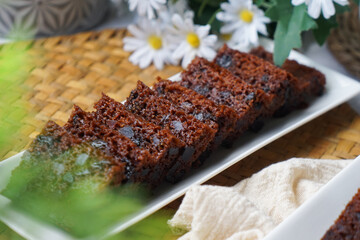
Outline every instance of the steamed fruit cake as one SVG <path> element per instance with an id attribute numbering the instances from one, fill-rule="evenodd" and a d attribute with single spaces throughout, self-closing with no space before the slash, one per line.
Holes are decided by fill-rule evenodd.
<path id="1" fill-rule="evenodd" d="M 67 189 L 67 187 L 75 188 L 80 181 L 91 181 L 93 190 L 101 189 L 107 185 L 119 185 L 125 178 L 125 164 L 119 161 L 109 154 L 100 149 L 96 149 L 88 143 L 82 143 L 81 139 L 74 135 L 69 134 L 64 128 L 51 121 L 49 121 L 41 132 L 32 143 L 28 151 L 24 153 L 22 162 L 19 168 L 19 171 L 29 170 L 38 164 L 38 160 L 43 162 L 47 172 L 53 172 L 56 174 L 46 174 L 44 175 L 53 179 L 43 179 L 42 183 L 54 181 L 60 183 L 56 186 L 48 186 L 50 191 L 62 191 Z M 30 186 L 36 185 L 36 181 Z M 38 178 L 41 178 L 40 173 Z"/>
<path id="2" fill-rule="evenodd" d="M 185 87 L 195 90 L 195 91 L 218 104 L 225 105 L 235 110 L 237 115 L 235 131 L 231 134 L 230 139 L 237 137 L 249 128 L 260 115 L 265 111 L 267 105 L 266 98 L 262 97 L 266 94 L 262 90 L 256 89 L 246 82 L 236 79 L 231 73 L 215 64 L 210 62 L 203 58 L 195 58 L 191 63 L 186 70 L 182 72 L 180 84 Z"/>
<path id="3" fill-rule="evenodd" d="M 210 142 L 214 139 L 215 131 L 205 124 L 188 114 L 187 114 L 173 103 L 163 97 L 159 97 L 156 93 L 140 81 L 138 81 L 137 88 L 131 92 L 125 103 L 126 108 L 130 111 L 141 116 L 147 120 L 152 122 L 166 129 L 169 129 L 172 133 L 186 144 L 186 146 L 181 158 L 168 172 L 167 179 L 172 182 L 179 180 L 205 150 Z"/>
<path id="4" fill-rule="evenodd" d="M 356 193 L 335 222 L 328 230 L 323 237 L 322 240 L 360 240 L 360 188 L 357 193 Z"/>
<path id="5" fill-rule="evenodd" d="M 283 116 L 303 101 L 301 98 L 301 89 L 299 89 L 299 84 L 297 79 L 293 75 L 254 55 L 237 51 L 230 48 L 225 44 L 218 52 L 213 62 L 216 63 L 220 66 L 229 70 L 233 75 L 246 82 L 258 89 L 262 89 L 268 96 L 272 98 L 272 105 L 270 113 L 272 113 L 276 116 Z"/>
<path id="6" fill-rule="evenodd" d="M 118 131 L 110 128 L 97 119 L 95 112 L 89 113 L 84 111 L 77 106 L 76 105 L 68 121 L 63 128 L 72 135 L 76 136 L 84 142 L 89 142 L 94 148 L 102 150 L 108 155 L 112 156 L 116 161 L 125 163 L 125 181 L 140 183 L 145 183 L 151 185 L 157 185 L 162 179 L 161 173 L 157 159 L 153 157 L 147 149 L 143 149 L 139 147 L 132 141 L 123 135 Z"/>
<path id="7" fill-rule="evenodd" d="M 158 79 L 158 81 L 153 88 L 157 94 L 175 103 L 187 113 L 192 115 L 199 120 L 207 124 L 215 130 L 216 134 L 213 143 L 209 145 L 210 150 L 213 150 L 223 142 L 235 129 L 237 116 L 234 110 L 226 106 L 217 104 L 211 100 L 206 98 L 202 95 L 191 89 L 183 87 L 179 83 L 166 80 Z"/>
<path id="8" fill-rule="evenodd" d="M 326 82 L 324 74 L 323 74 L 314 68 L 309 67 L 301 64 L 294 60 L 286 59 L 284 63 L 281 67 L 292 74 L 298 79 L 299 83 L 299 87 L 304 94 L 305 99 L 311 96 L 319 96 L 323 93 L 325 84 Z M 258 47 L 253 49 L 250 52 L 250 53 L 263 59 L 269 62 L 273 63 L 273 54 L 267 51 L 261 46 Z"/>
<path id="9" fill-rule="evenodd" d="M 140 81 L 124 105 L 104 95 L 95 105 L 96 111 L 87 113 L 76 106 L 67 124 L 61 127 L 50 121 L 43 131 L 35 140 L 24 156 L 31 164 L 36 163 L 33 158 L 53 165 L 47 170 L 59 174 L 59 181 L 84 180 L 86 174 L 94 175 L 91 181 L 95 179 L 102 185 L 117 185 L 128 182 L 144 183 L 153 187 L 159 184 L 165 177 L 172 182 L 179 180 L 189 168 L 202 162 L 207 153 L 214 149 L 225 139 L 225 145 L 231 142 L 249 128 L 256 126 L 260 119 L 279 113 L 285 113 L 309 95 L 316 96 L 322 93 L 326 78 L 314 69 L 301 65 L 294 61 L 287 60 L 283 67 L 296 76 L 274 66 L 270 60 L 271 54 L 260 48 L 253 50 L 258 57 L 232 50 L 224 46 L 219 52 L 215 60 L 210 62 L 202 58 L 196 58 L 182 74 L 182 80 L 178 83 L 160 79 L 152 91 Z M 63 174 L 62 169 L 72 170 L 76 176 Z"/>
<path id="10" fill-rule="evenodd" d="M 185 144 L 171 133 L 168 129 L 164 129 L 159 126 L 147 121 L 141 117 L 128 111 L 123 104 L 116 101 L 105 95 L 102 96 L 102 97 L 94 106 L 96 110 L 95 115 L 98 121 L 105 125 L 109 128 L 116 131 L 130 139 L 138 146 L 143 149 L 147 149 L 150 153 L 154 162 L 156 162 L 156 168 L 158 172 L 158 179 L 162 180 L 166 174 L 166 170 L 168 169 L 177 162 L 180 155 L 184 150 Z"/>

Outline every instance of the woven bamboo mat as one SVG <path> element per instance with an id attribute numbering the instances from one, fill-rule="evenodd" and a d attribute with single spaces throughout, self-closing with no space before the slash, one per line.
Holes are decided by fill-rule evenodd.
<path id="1" fill-rule="evenodd" d="M 94 102 L 98 100 L 103 92 L 119 101 L 124 100 L 135 87 L 138 79 L 151 86 L 156 76 L 169 77 L 179 72 L 182 68 L 173 66 L 168 66 L 159 72 L 153 65 L 145 69 L 141 69 L 133 65 L 127 60 L 130 54 L 122 49 L 123 45 L 123 37 L 128 33 L 124 30 L 105 30 L 100 32 L 94 32 L 82 33 L 70 36 L 63 36 L 18 43 L 11 47 L 28 49 L 25 54 L 30 58 L 29 75 L 23 84 L 28 90 L 23 98 L 26 102 L 30 114 L 22 120 L 18 136 L 11 149 L 0 149 L 0 160 L 9 157 L 26 148 L 37 135 L 47 121 L 52 120 L 62 125 L 66 122 L 75 103 L 85 110 L 90 110 Z"/>
<path id="2" fill-rule="evenodd" d="M 100 32 L 81 33 L 81 34 L 43 39 L 24 43 L 32 60 L 32 65 L 28 67 L 29 75 L 24 84 L 29 90 L 23 97 L 26 101 L 33 114 L 25 117 L 21 123 L 19 134 L 16 144 L 9 149 L 0 149 L 0 159 L 9 157 L 25 148 L 39 132 L 48 120 L 53 120 L 61 125 L 67 121 L 74 103 L 86 110 L 90 110 L 94 102 L 98 100 L 103 92 L 120 101 L 126 98 L 138 79 L 150 85 L 154 82 L 156 76 L 168 77 L 180 71 L 180 67 L 168 66 L 160 72 L 152 66 L 142 70 L 128 62 L 129 53 L 122 49 L 123 44 L 122 39 L 127 34 L 125 30 L 105 30 Z M 353 111 L 348 105 L 344 104 L 263 148 L 211 180 L 209 183 L 221 185 L 231 185 L 272 163 L 294 157 L 331 158 L 354 158 L 360 154 L 360 116 Z"/>

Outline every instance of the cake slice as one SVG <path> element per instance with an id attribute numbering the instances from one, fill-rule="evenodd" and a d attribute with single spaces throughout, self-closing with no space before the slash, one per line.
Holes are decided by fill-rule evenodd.
<path id="1" fill-rule="evenodd" d="M 125 163 L 125 182 L 142 183 L 152 186 L 159 184 L 158 168 L 159 168 L 158 164 L 147 149 L 143 149 L 138 146 L 130 139 L 126 137 L 118 131 L 110 128 L 99 120 L 94 112 L 88 113 L 84 111 L 75 105 L 72 113 L 68 122 L 65 124 L 64 129 L 72 135 L 78 138 L 83 142 L 88 142 L 93 147 L 102 151 L 107 155 L 111 156 L 118 162 Z"/>
<path id="2" fill-rule="evenodd" d="M 28 185 L 31 189 L 36 188 L 39 183 L 44 190 L 55 192 L 63 192 L 69 189 L 77 188 L 86 185 L 88 191 L 98 191 L 109 185 L 120 185 L 125 178 L 125 164 L 116 160 L 114 157 L 99 149 L 94 148 L 88 143 L 81 143 L 81 139 L 76 136 L 70 134 L 63 128 L 50 120 L 41 132 L 32 143 L 28 151 L 24 153 L 21 164 L 14 172 L 14 174 L 20 173 L 24 171 L 28 174 L 31 174 L 38 170 L 38 172 Z"/>
<path id="3" fill-rule="evenodd" d="M 151 122 L 171 131 L 176 137 L 183 141 L 186 145 L 185 149 L 180 161 L 179 161 L 169 170 L 167 179 L 172 182 L 178 181 L 187 171 L 198 158 L 206 149 L 208 145 L 214 138 L 215 134 L 214 130 L 191 115 L 187 114 L 173 103 L 162 97 L 157 96 L 157 94 L 143 83 L 139 81 L 136 89 L 132 91 L 125 104 L 126 108 L 130 111 L 142 117 Z"/>
<path id="4" fill-rule="evenodd" d="M 327 231 L 321 239 L 322 240 L 356 240 L 360 239 L 360 188 L 357 193 L 356 193 L 335 222 Z"/>
<path id="5" fill-rule="evenodd" d="M 203 58 L 195 58 L 188 67 L 188 69 L 182 72 L 181 77 L 182 79 L 180 83 L 184 87 L 192 89 L 202 95 L 218 104 L 227 106 L 235 110 L 237 116 L 235 130 L 231 135 L 230 141 L 239 136 L 251 126 L 259 116 L 266 113 L 269 104 L 272 103 L 269 99 L 265 97 L 265 93 L 261 90 L 253 87 L 249 84 L 236 78 L 227 70 Z"/>
<path id="6" fill-rule="evenodd" d="M 239 79 L 245 81 L 258 89 L 262 89 L 267 95 L 273 99 L 272 111 L 275 116 L 283 116 L 303 102 L 301 91 L 299 87 L 299 81 L 293 75 L 286 71 L 277 67 L 265 60 L 251 54 L 241 52 L 230 48 L 225 44 L 218 52 L 213 62 L 219 64 L 218 65 L 227 69 L 235 76 Z"/>
<path id="7" fill-rule="evenodd" d="M 234 110 L 226 106 L 217 104 L 213 101 L 207 98 L 193 90 L 182 86 L 178 82 L 174 82 L 167 80 L 163 80 L 159 78 L 157 83 L 153 87 L 154 91 L 159 95 L 175 103 L 183 110 L 187 113 L 194 116 L 199 120 L 205 123 L 215 130 L 216 134 L 214 140 L 209 146 L 209 151 L 216 149 L 235 129 L 237 116 Z"/>
<path id="8" fill-rule="evenodd" d="M 130 139 L 139 147 L 143 149 L 147 149 L 151 153 L 152 162 L 154 162 L 156 170 L 152 176 L 158 179 L 151 179 L 152 182 L 159 182 L 164 179 L 168 169 L 169 169 L 177 162 L 180 155 L 184 150 L 185 144 L 171 133 L 169 129 L 164 129 L 159 126 L 144 119 L 138 115 L 136 115 L 127 110 L 124 105 L 105 95 L 102 96 L 102 97 L 94 106 L 96 110 L 95 115 L 98 121 L 107 126 L 111 129 L 116 131 Z"/>
<path id="9" fill-rule="evenodd" d="M 305 99 L 311 96 L 320 96 L 324 92 L 324 88 L 326 81 L 325 76 L 320 72 L 314 68 L 309 67 L 301 64 L 294 60 L 287 59 L 284 63 L 281 68 L 289 72 L 298 79 L 299 83 L 299 87 L 304 94 Z M 267 51 L 261 46 L 252 49 L 250 53 L 259 57 L 269 62 L 273 63 L 273 54 Z"/>

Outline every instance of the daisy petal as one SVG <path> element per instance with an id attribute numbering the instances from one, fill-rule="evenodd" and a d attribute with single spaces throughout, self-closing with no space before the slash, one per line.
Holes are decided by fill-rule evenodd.
<path id="1" fill-rule="evenodd" d="M 322 0 L 322 9 L 323 15 L 325 19 L 328 19 L 335 14 L 335 8 L 333 3 L 332 0 Z"/>
<path id="2" fill-rule="evenodd" d="M 321 1 L 317 0 L 311 0 L 308 7 L 308 13 L 312 18 L 316 19 L 320 16 L 321 8 Z"/>
<path id="3" fill-rule="evenodd" d="M 148 67 L 151 63 L 154 57 L 154 51 L 150 51 L 140 59 L 139 67 L 143 69 L 144 68 Z"/>
<path id="4" fill-rule="evenodd" d="M 191 52 L 187 52 L 184 57 L 182 61 L 182 66 L 185 70 L 187 67 L 190 63 L 195 57 L 196 56 L 196 52 L 194 51 L 189 51 Z"/>

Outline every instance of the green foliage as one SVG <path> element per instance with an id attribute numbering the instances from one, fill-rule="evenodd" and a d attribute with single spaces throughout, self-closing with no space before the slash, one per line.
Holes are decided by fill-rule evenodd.
<path id="1" fill-rule="evenodd" d="M 140 186 L 130 185 L 110 189 L 104 185 L 111 184 L 106 174 L 96 174 L 96 172 L 107 172 L 98 163 L 106 164 L 105 159 L 96 159 L 97 155 L 93 152 L 89 152 L 85 145 L 73 148 L 55 156 L 48 154 L 32 154 L 26 152 L 19 167 L 14 170 L 8 186 L 1 194 L 10 199 L 12 207 L 39 220 L 55 226 L 75 237 L 103 236 L 112 227 L 121 221 L 140 210 L 144 206 L 144 202 L 147 198 L 144 190 Z M 149 239 L 164 239 L 164 235 L 169 235 L 170 231 L 166 223 L 168 215 L 160 214 L 151 217 L 150 220 L 144 221 L 117 235 L 115 239 L 146 239 L 145 236 L 150 236 Z"/>
<path id="2" fill-rule="evenodd" d="M 328 19 L 325 19 L 321 14 L 320 16 L 316 21 L 317 24 L 317 28 L 313 29 L 313 34 L 315 38 L 315 39 L 319 45 L 323 45 L 325 42 L 330 33 L 332 28 L 336 28 L 338 26 L 336 18 L 336 16 L 333 16 Z M 338 4 L 335 3 L 336 14 L 340 14 L 350 10 L 349 6 L 342 6 Z"/>
<path id="3" fill-rule="evenodd" d="M 209 24 L 211 25 L 211 29 L 214 33 L 218 33 L 220 32 L 221 22 L 216 19 L 216 15 L 220 10 L 220 4 L 226 0 L 196 0 L 192 1 L 189 1 L 190 8 L 194 11 L 195 15 L 194 19 L 194 23 L 202 25 Z"/>
<path id="4" fill-rule="evenodd" d="M 307 13 L 307 8 L 305 4 L 299 6 L 293 7 L 289 0 L 277 0 L 277 4 L 266 11 L 266 15 L 272 20 L 277 22 L 277 26 L 275 32 L 275 42 L 274 57 L 274 61 L 276 65 L 281 66 L 288 56 L 291 50 L 292 49 L 301 47 L 301 32 L 317 27 L 316 23 Z"/>
<path id="5" fill-rule="evenodd" d="M 26 91 L 22 84 L 27 77 L 28 73 L 29 59 L 27 52 L 26 44 L 18 43 L 20 44 L 6 45 L 0 47 L 0 87 L 1 91 L 0 100 L 0 149 L 11 149 L 17 137 L 16 132 L 21 126 L 20 122 L 27 113 L 27 109 L 25 107 L 25 102 L 21 98 Z"/>
<path id="6" fill-rule="evenodd" d="M 319 45 L 323 45 L 325 42 L 330 33 L 331 29 L 337 27 L 337 23 L 336 18 L 337 17 L 333 16 L 329 19 L 326 19 L 322 16 L 320 16 L 316 21 L 318 27 L 315 29 L 313 29 L 313 34 L 315 38 L 315 39 Z"/>

